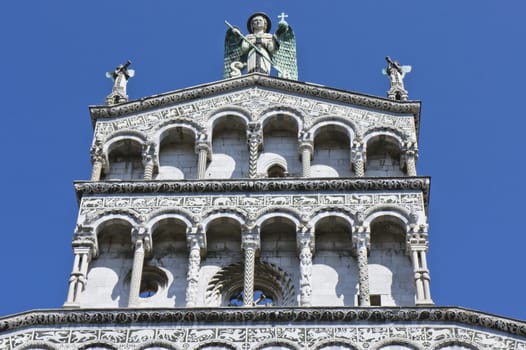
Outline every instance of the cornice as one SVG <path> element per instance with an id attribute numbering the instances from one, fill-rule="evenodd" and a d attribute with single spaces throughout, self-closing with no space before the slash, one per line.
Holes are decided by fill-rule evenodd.
<path id="1" fill-rule="evenodd" d="M 375 323 L 384 323 L 392 325 L 401 324 L 406 322 L 417 323 L 457 324 L 478 327 L 489 330 L 493 330 L 519 336 L 526 336 L 526 322 L 511 319 L 459 307 L 389 307 L 347 308 L 325 307 L 311 307 L 309 308 L 224 308 L 219 309 L 203 308 L 185 309 L 181 308 L 161 309 L 80 309 L 76 310 L 56 309 L 30 311 L 0 318 L 0 332 L 2 332 L 36 326 L 95 325 L 129 325 L 175 323 L 182 325 L 193 325 L 197 322 L 205 322 L 209 324 L 222 324 L 246 322 L 263 323 L 288 323 L 293 322 L 304 323 L 313 322 L 317 324 L 326 323 L 352 324 Z"/>
<path id="2" fill-rule="evenodd" d="M 315 192 L 324 191 L 356 191 L 409 190 L 423 190 L 426 212 L 428 207 L 430 184 L 430 177 L 363 177 L 361 178 L 299 178 L 277 179 L 259 179 L 195 180 L 173 181 L 145 181 L 141 180 L 133 181 L 102 181 L 98 182 L 86 181 L 76 181 L 74 185 L 78 200 L 84 195 L 93 194 L 172 193 L 254 192 L 311 191 Z"/>
<path id="3" fill-rule="evenodd" d="M 385 98 L 367 95 L 324 86 L 254 73 L 240 77 L 223 80 L 143 98 L 114 106 L 89 106 L 93 126 L 98 119 L 132 115 L 180 103 L 187 102 L 249 87 L 257 86 L 279 90 L 284 92 L 348 104 L 395 113 L 408 113 L 414 115 L 417 133 L 418 135 L 421 104 L 420 101 L 396 101 Z"/>

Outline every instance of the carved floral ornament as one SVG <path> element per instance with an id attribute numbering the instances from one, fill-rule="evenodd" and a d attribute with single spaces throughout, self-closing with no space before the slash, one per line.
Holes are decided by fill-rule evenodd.
<path id="1" fill-rule="evenodd" d="M 438 350 L 449 344 L 460 344 L 469 348 L 502 350 L 526 348 L 526 323 L 460 308 L 437 307 L 371 308 L 237 308 L 217 310 L 203 309 L 174 309 L 142 310 L 108 309 L 103 311 L 93 310 L 51 310 L 30 312 L 0 319 L 0 349 L 22 348 L 27 345 L 61 348 L 68 343 L 77 349 L 104 344 L 121 347 L 125 344 L 133 344 L 142 348 L 149 345 L 162 345 L 176 349 L 196 349 L 205 344 L 216 344 L 229 345 L 236 349 L 259 349 L 262 345 L 281 344 L 290 344 L 293 349 L 320 349 L 329 344 L 345 345 L 357 349 L 377 349 L 390 344 L 406 344 L 418 349 Z M 195 327 L 196 322 L 206 323 L 207 327 Z M 246 325 L 234 328 L 228 324 L 239 325 L 240 321 Z M 306 326 L 306 322 L 315 322 L 316 326 Z M 267 326 L 269 322 L 273 323 L 272 327 Z"/>
<path id="2" fill-rule="evenodd" d="M 100 140 L 106 140 L 126 131 L 133 131 L 143 133 L 145 137 L 154 137 L 159 129 L 170 124 L 180 124 L 187 127 L 191 130 L 198 130 L 210 135 L 212 126 L 210 122 L 221 115 L 228 115 L 229 110 L 233 115 L 240 115 L 247 123 L 262 122 L 267 118 L 277 113 L 287 115 L 297 119 L 298 129 L 306 132 L 320 123 L 330 122 L 347 124 L 357 138 L 368 133 L 372 130 L 390 130 L 404 140 L 416 142 L 418 126 L 418 121 L 415 117 L 414 111 L 409 109 L 401 111 L 364 109 L 359 105 L 344 105 L 330 101 L 288 95 L 281 92 L 256 88 L 243 91 L 237 91 L 203 100 L 185 103 L 150 112 L 123 114 L 121 118 L 108 120 L 98 119 L 95 126 L 95 139 Z"/>

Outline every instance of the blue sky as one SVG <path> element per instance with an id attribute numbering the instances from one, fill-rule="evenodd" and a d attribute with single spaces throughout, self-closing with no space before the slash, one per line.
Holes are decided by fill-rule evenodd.
<path id="1" fill-rule="evenodd" d="M 381 72 L 386 54 L 414 68 L 405 79 L 410 98 L 422 101 L 418 174 L 432 176 L 430 211 L 430 261 L 432 297 L 437 305 L 457 305 L 526 321 L 524 265 L 526 239 L 523 221 L 526 194 L 524 148 L 525 117 L 523 109 L 526 76 L 523 61 L 526 56 L 524 15 L 526 8 L 524 1 L 347 1 L 239 0 L 217 1 L 18 1 L 0 3 L 1 64 L 2 163 L 0 177 L 3 188 L 0 209 L 2 244 L 0 259 L 0 316 L 32 309 L 60 307 L 65 300 L 72 259 L 70 243 L 78 210 L 72 181 L 89 178 L 91 166 L 88 153 L 93 133 L 87 106 L 102 104 L 112 85 L 104 73 L 130 58 L 137 75 L 130 82 L 128 92 L 132 99 L 222 79 L 224 19 L 243 28 L 250 13 L 265 10 L 277 24 L 279 12 L 285 11 L 297 37 L 300 80 L 383 97 L 389 84 Z"/>

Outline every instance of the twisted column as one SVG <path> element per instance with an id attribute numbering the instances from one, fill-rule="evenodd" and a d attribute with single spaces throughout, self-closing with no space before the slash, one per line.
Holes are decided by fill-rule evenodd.
<path id="1" fill-rule="evenodd" d="M 95 141 L 90 150 L 90 154 L 92 163 L 91 181 L 99 181 L 101 177 L 105 158 L 104 157 L 102 144 L 100 140 L 95 140 Z"/>
<path id="2" fill-rule="evenodd" d="M 249 149 L 249 178 L 257 178 L 257 168 L 258 152 L 263 139 L 261 131 L 261 125 L 256 123 L 250 123 L 248 127 L 247 134 L 247 138 Z"/>
<path id="3" fill-rule="evenodd" d="M 144 167 L 144 180 L 152 180 L 153 176 L 153 172 L 156 158 L 156 144 L 152 141 L 147 141 L 143 146 L 143 150 L 142 154 Z"/>
<path id="4" fill-rule="evenodd" d="M 301 156 L 302 165 L 303 171 L 303 177 L 310 177 L 311 175 L 311 162 L 313 150 L 313 145 L 311 141 L 302 141 L 300 144 L 299 149 Z"/>
<path id="5" fill-rule="evenodd" d="M 300 264 L 300 306 L 312 306 L 312 260 L 313 256 L 312 252 L 313 248 L 313 241 L 309 235 L 303 235 L 303 237 L 299 239 L 300 252 L 299 256 Z"/>
<path id="6" fill-rule="evenodd" d="M 189 261 L 187 277 L 186 304 L 187 307 L 195 307 L 197 303 L 197 297 L 199 277 L 201 257 L 201 246 L 200 241 L 203 240 L 196 236 L 192 236 L 188 238 L 189 246 Z"/>
<path id="7" fill-rule="evenodd" d="M 242 248 L 244 251 L 244 263 L 243 298 L 243 303 L 245 307 L 253 306 L 254 302 L 253 294 L 254 292 L 254 279 L 255 261 L 257 250 L 259 247 L 259 228 L 254 226 L 249 228 L 245 228 L 246 231 L 242 234 Z"/>
<path id="8" fill-rule="evenodd" d="M 206 141 L 205 142 L 205 137 L 201 137 L 196 143 L 195 150 L 198 155 L 198 173 L 197 175 L 198 179 L 204 179 L 205 177 L 206 171 L 206 167 L 209 156 L 211 153 L 211 148 L 210 144 Z"/>
<path id="9" fill-rule="evenodd" d="M 352 237 L 353 249 L 358 261 L 359 279 L 359 286 L 360 306 L 370 306 L 369 280 L 368 267 L 368 250 L 370 247 L 370 233 L 366 227 L 362 226 L 357 226 L 359 227 L 355 227 Z"/>
<path id="10" fill-rule="evenodd" d="M 351 163 L 356 177 L 361 177 L 365 176 L 366 152 L 364 143 L 360 141 L 354 141 L 351 150 Z"/>
<path id="11" fill-rule="evenodd" d="M 148 247 L 150 241 L 145 227 L 140 226 L 142 227 L 134 228 L 132 234 L 134 241 L 134 254 L 129 293 L 128 307 L 137 307 L 139 303 L 141 280 L 142 282 L 142 274 L 144 263 L 145 254 Z"/>

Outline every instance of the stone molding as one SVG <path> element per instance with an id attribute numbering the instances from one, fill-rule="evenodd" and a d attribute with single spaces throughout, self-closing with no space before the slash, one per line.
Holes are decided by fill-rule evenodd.
<path id="1" fill-rule="evenodd" d="M 116 106 L 90 106 L 90 112 L 93 124 L 99 119 L 116 117 L 139 113 L 179 103 L 205 98 L 222 93 L 234 91 L 245 87 L 258 86 L 277 89 L 287 93 L 300 94 L 311 97 L 324 99 L 396 113 L 409 113 L 415 115 L 416 125 L 418 130 L 420 114 L 420 101 L 407 102 L 393 101 L 385 98 L 372 96 L 308 83 L 267 76 L 255 73 L 232 79 L 228 79 L 166 93 L 143 98 Z"/>
<path id="2" fill-rule="evenodd" d="M 430 177 L 413 177 L 409 178 L 401 177 L 364 177 L 362 178 L 314 178 L 262 179 L 252 180 L 246 179 L 234 180 L 230 179 L 224 180 L 220 179 L 200 180 L 168 181 L 145 181 L 141 180 L 133 181 L 103 181 L 97 182 L 75 181 L 74 185 L 76 193 L 79 199 L 86 194 L 147 193 L 175 193 L 188 192 L 192 193 L 215 192 L 250 192 L 273 191 L 361 191 L 388 190 L 423 190 L 426 207 L 430 186 Z"/>
<path id="3" fill-rule="evenodd" d="M 241 322 L 260 322 L 266 325 L 270 322 L 278 323 L 299 322 L 333 323 L 361 325 L 368 322 L 383 323 L 422 322 L 439 325 L 454 324 L 479 327 L 485 330 L 499 331 L 512 335 L 526 337 L 526 322 L 502 317 L 464 308 L 442 306 L 444 307 L 394 307 L 340 308 L 336 307 L 282 308 L 223 308 L 219 309 L 203 308 L 183 309 L 179 308 L 163 309 L 87 309 L 77 310 L 55 309 L 30 311 L 0 318 L 0 332 L 12 331 L 34 326 L 46 326 L 115 325 L 128 325 L 176 323 L 180 325 L 192 325 L 198 322 L 205 322 L 212 325 L 223 324 L 235 324 Z"/>

